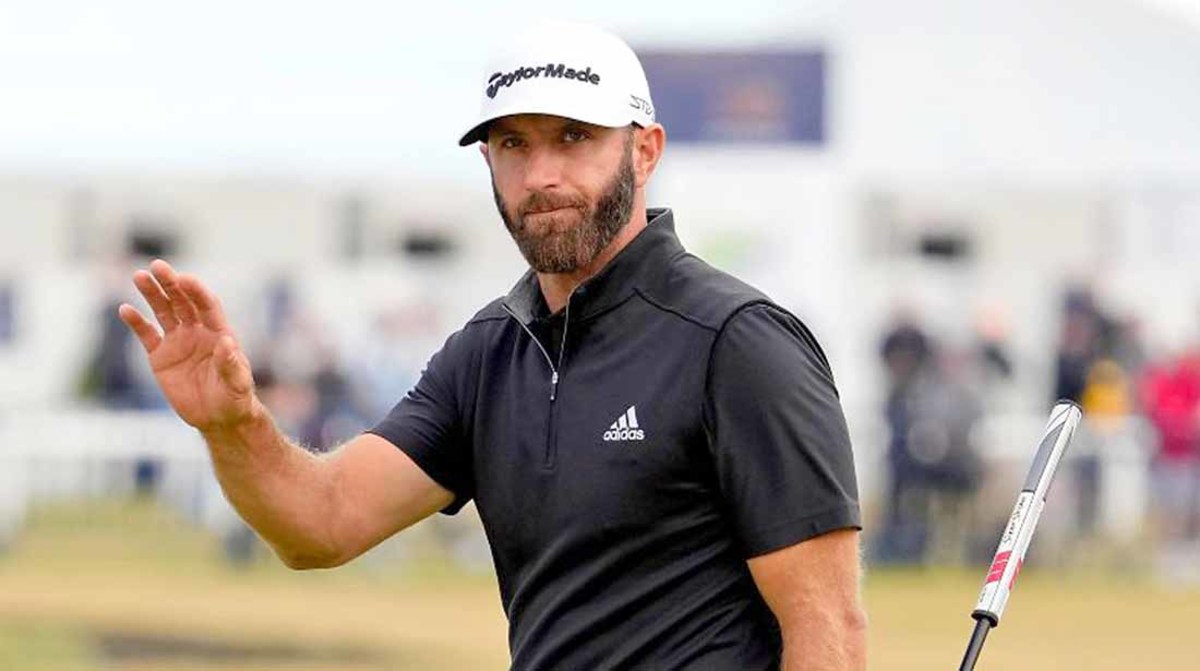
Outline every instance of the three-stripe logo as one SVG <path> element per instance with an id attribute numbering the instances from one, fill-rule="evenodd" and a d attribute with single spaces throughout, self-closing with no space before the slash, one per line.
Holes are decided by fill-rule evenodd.
<path id="1" fill-rule="evenodd" d="M 639 425 L 635 406 L 630 406 L 609 428 L 603 435 L 603 441 L 641 441 L 645 439 L 645 432 Z"/>

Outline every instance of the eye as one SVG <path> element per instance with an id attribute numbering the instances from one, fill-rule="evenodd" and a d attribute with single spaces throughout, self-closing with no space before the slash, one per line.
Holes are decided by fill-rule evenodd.
<path id="1" fill-rule="evenodd" d="M 576 128 L 565 129 L 563 136 L 563 141 L 569 143 L 576 143 L 590 138 L 590 135 L 584 130 Z"/>
<path id="2" fill-rule="evenodd" d="M 523 142 L 521 138 L 516 136 L 508 136 L 501 139 L 500 144 L 501 147 L 507 149 L 516 148 L 522 146 Z"/>

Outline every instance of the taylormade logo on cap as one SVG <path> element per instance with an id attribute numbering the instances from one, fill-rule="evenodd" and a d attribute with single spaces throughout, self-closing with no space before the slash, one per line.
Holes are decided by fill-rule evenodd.
<path id="1" fill-rule="evenodd" d="M 489 98 L 494 98 L 500 89 L 509 87 L 518 82 L 527 79 L 533 79 L 543 76 L 547 77 L 573 79 L 594 85 L 600 85 L 600 74 L 592 72 L 591 65 L 583 70 L 568 68 L 562 63 L 550 63 L 544 66 L 530 67 L 520 67 L 506 74 L 498 72 L 489 77 L 486 93 Z"/>

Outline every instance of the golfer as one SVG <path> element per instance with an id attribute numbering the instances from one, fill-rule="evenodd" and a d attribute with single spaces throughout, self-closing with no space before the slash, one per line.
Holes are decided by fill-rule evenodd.
<path id="1" fill-rule="evenodd" d="M 321 568 L 342 565 L 395 533 L 438 511 L 452 515 L 473 499 L 490 543 L 508 626 L 513 670 L 836 670 L 865 668 L 865 619 L 859 596 L 859 509 L 851 446 L 829 364 L 812 334 L 798 319 L 753 288 L 705 264 L 680 246 L 671 210 L 646 208 L 646 189 L 664 152 L 665 139 L 640 62 L 625 42 L 597 28 L 541 23 L 510 42 L 479 80 L 483 111 L 459 143 L 477 146 L 490 171 L 498 212 L 531 269 L 509 292 L 482 309 L 433 356 L 416 385 L 377 426 L 329 454 L 314 456 L 282 435 L 256 395 L 251 368 L 216 298 L 200 281 L 158 260 L 132 278 L 157 319 L 157 327 L 128 304 L 119 313 L 144 346 L 158 383 L 181 418 L 202 433 L 227 498 L 290 568 Z"/>

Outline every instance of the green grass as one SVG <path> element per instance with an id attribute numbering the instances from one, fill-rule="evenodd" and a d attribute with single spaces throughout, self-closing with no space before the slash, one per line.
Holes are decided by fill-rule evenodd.
<path id="1" fill-rule="evenodd" d="M 81 671 L 92 668 L 89 664 L 89 652 L 84 638 L 80 633 L 63 625 L 0 621 L 0 670 L 47 671 Z"/>
<path id="2" fill-rule="evenodd" d="M 437 553 L 429 534 L 418 527 L 409 560 L 401 563 L 385 552 L 334 571 L 292 573 L 267 554 L 244 571 L 225 565 L 217 539 L 184 524 L 169 512 L 148 504 L 103 502 L 36 510 L 18 544 L 0 560 L 0 671 L 132 671 L 336 669 L 347 671 L 430 669 L 449 671 L 507 668 L 504 625 L 493 576 L 461 573 Z M 991 634 L 979 666 L 981 670 L 1192 668 L 1195 659 L 1190 636 L 1200 616 L 1200 591 L 1170 590 L 1141 575 L 1116 578 L 1100 570 L 1083 573 L 1041 571 L 1030 563 L 1017 586 L 1001 627 Z M 870 621 L 871 669 L 956 669 L 972 625 L 969 617 L 985 567 L 976 570 L 868 571 L 865 595 Z"/>
<path id="3" fill-rule="evenodd" d="M 495 668 L 505 664 L 505 634 L 493 577 L 457 573 L 432 560 L 418 541 L 417 558 L 403 568 L 388 565 L 386 558 L 359 562 L 335 571 L 292 572 L 266 552 L 249 568 L 232 569 L 222 559 L 218 540 L 205 533 L 188 527 L 169 513 L 152 505 L 106 502 L 38 510 L 18 543 L 0 566 L 0 671 L 48 668 L 113 669 L 223 668 L 210 661 L 159 659 L 105 659 L 104 641 L 143 638 L 220 646 L 232 649 L 276 648 L 313 658 L 299 666 L 279 666 L 269 660 L 250 663 L 225 660 L 235 669 L 306 668 L 331 668 L 398 669 L 448 668 L 435 661 L 445 659 L 461 668 Z M 462 641 L 461 626 L 473 629 L 472 640 Z M 47 632 L 45 636 L 27 637 L 29 631 Z M 60 656 L 38 667 L 48 655 Z"/>

